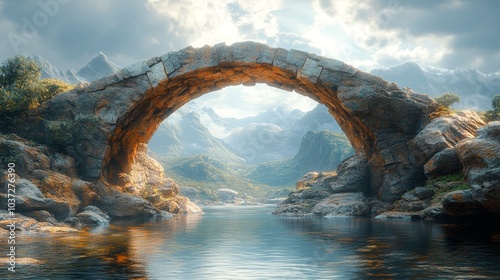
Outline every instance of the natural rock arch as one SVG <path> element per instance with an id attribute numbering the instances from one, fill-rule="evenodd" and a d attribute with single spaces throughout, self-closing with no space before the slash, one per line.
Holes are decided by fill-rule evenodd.
<path id="1" fill-rule="evenodd" d="M 381 200 L 392 201 L 398 198 L 422 179 L 423 172 L 422 163 L 414 159 L 406 143 L 419 132 L 428 120 L 428 115 L 436 109 L 436 103 L 427 96 L 399 89 L 397 85 L 356 69 L 340 61 L 297 50 L 287 50 L 253 42 L 243 42 L 228 46 L 221 44 L 199 48 L 190 47 L 126 67 L 118 73 L 60 95 L 43 105 L 40 114 L 47 124 L 58 121 L 85 119 L 87 126 L 82 126 L 83 134 L 76 143 L 68 143 L 76 159 L 81 176 L 87 179 L 101 179 L 120 185 L 120 178 L 131 171 L 137 149 L 141 143 L 147 143 L 161 122 L 176 110 L 191 100 L 209 92 L 233 85 L 252 85 L 260 83 L 305 95 L 327 106 L 349 139 L 356 152 L 368 161 L 371 180 L 371 189 Z"/>

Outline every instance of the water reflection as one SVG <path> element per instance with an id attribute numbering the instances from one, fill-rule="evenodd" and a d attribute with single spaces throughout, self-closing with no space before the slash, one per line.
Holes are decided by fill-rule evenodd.
<path id="1" fill-rule="evenodd" d="M 486 228 L 475 225 L 444 225 L 419 222 L 405 222 L 347 218 L 343 217 L 302 219 L 277 217 L 269 214 L 272 208 L 254 207 L 212 208 L 205 209 L 206 215 L 183 216 L 168 220 L 160 219 L 144 221 L 122 221 L 109 227 L 75 233 L 47 234 L 19 234 L 17 256 L 40 261 L 20 265 L 15 279 L 276 279 L 356 279 L 371 278 L 390 279 L 453 278 L 471 279 L 482 278 L 491 279 L 500 275 L 500 230 L 496 228 Z M 10 276 L 6 270 L 0 272 L 0 280 Z"/>

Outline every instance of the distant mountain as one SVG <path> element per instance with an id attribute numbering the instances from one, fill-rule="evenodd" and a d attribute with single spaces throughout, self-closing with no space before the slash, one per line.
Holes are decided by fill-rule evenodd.
<path id="1" fill-rule="evenodd" d="M 287 129 L 297 121 L 303 117 L 305 113 L 298 109 L 294 109 L 289 106 L 285 104 L 280 106 L 279 106 L 260 113 L 255 116 L 238 119 L 232 118 L 226 118 L 226 121 L 231 124 L 238 127 L 243 127 L 248 125 L 252 123 L 267 123 L 276 125 L 283 129 Z"/>
<path id="2" fill-rule="evenodd" d="M 83 67 L 77 72 L 78 76 L 83 77 L 86 81 L 90 82 L 117 72 L 120 68 L 113 63 L 113 62 L 108 59 L 104 53 L 100 52 L 97 56 L 92 59 L 87 65 Z"/>
<path id="3" fill-rule="evenodd" d="M 270 162 L 263 163 L 259 165 L 249 173 L 248 178 L 260 183 L 277 186 L 294 185 L 296 181 L 308 172 L 315 171 L 319 172 L 328 171 L 333 171 L 341 161 L 353 154 L 353 150 L 347 138 L 344 134 L 336 133 L 325 131 L 314 132 L 310 131 L 302 138 L 300 148 L 294 158 Z"/>
<path id="4" fill-rule="evenodd" d="M 216 182 L 218 183 L 225 182 L 225 178 L 228 175 L 225 166 L 220 162 L 208 156 L 204 155 L 195 155 L 197 156 L 188 157 L 177 160 L 176 162 L 172 164 L 172 169 L 175 173 L 184 177 L 192 180 L 210 182 Z"/>
<path id="5" fill-rule="evenodd" d="M 327 130 L 335 132 L 343 133 L 337 123 L 324 105 L 319 105 L 305 114 L 298 110 L 285 110 L 281 109 L 271 110 L 258 115 L 265 116 L 269 116 L 273 114 L 281 116 L 279 119 L 283 127 L 276 124 L 265 122 L 265 118 L 260 119 L 262 123 L 256 123 L 252 122 L 235 130 L 232 134 L 223 139 L 235 151 L 237 155 L 243 158 L 249 163 L 260 163 L 292 157 L 296 154 L 299 148 L 302 137 L 309 131 L 316 131 Z M 302 117 L 297 118 L 298 114 Z M 241 122 L 242 125 L 247 122 Z M 273 118 L 268 119 L 273 121 Z"/>
<path id="6" fill-rule="evenodd" d="M 299 132 L 304 134 L 308 131 L 315 131 L 330 130 L 328 131 L 343 133 L 340 127 L 335 120 L 328 110 L 328 108 L 322 104 L 318 104 L 314 109 L 308 112 L 301 118 L 294 123 L 290 128 L 291 130 Z"/>
<path id="7" fill-rule="evenodd" d="M 239 162 L 242 160 L 234 154 L 221 139 L 214 137 L 206 127 L 200 122 L 200 115 L 196 112 L 183 110 L 182 107 L 178 112 L 165 120 L 160 126 L 156 132 L 150 140 L 148 144 L 150 151 L 160 156 L 168 158 L 177 158 L 198 155 L 203 155 L 212 156 L 221 160 L 232 162 Z"/>
<path id="8" fill-rule="evenodd" d="M 41 78 L 52 78 L 60 80 L 70 84 L 77 84 L 81 82 L 91 82 L 117 72 L 119 68 L 101 52 L 97 56 L 92 59 L 87 65 L 83 67 L 77 72 L 72 69 L 64 71 L 54 66 L 47 60 L 40 56 L 28 57 L 37 62 L 41 67 Z"/>
<path id="9" fill-rule="evenodd" d="M 215 137 L 222 138 L 226 137 L 232 133 L 237 127 L 225 118 L 220 117 L 212 108 L 204 107 L 195 111 L 200 115 L 200 121 Z"/>
<path id="10" fill-rule="evenodd" d="M 37 62 L 41 67 L 41 78 L 52 78 L 60 80 L 70 84 L 78 84 L 84 80 L 76 74 L 74 70 L 69 70 L 65 72 L 62 70 L 54 66 L 47 60 L 40 56 L 28 57 Z"/>
<path id="11" fill-rule="evenodd" d="M 388 81 L 396 82 L 401 87 L 408 87 L 412 88 L 415 92 L 427 93 L 431 95 L 440 94 L 431 85 L 423 69 L 414 62 L 405 62 L 405 63 L 385 70 L 383 69 L 375 69 L 371 71 L 371 74 L 378 76 Z"/>
<path id="12" fill-rule="evenodd" d="M 354 153 L 353 149 L 345 134 L 335 133 L 325 130 L 323 131 L 310 131 L 302 138 L 300 147 L 298 152 L 293 159 L 299 166 L 303 167 L 305 172 L 312 171 L 323 171 L 334 170 L 340 162 Z"/>
<path id="13" fill-rule="evenodd" d="M 283 158 L 290 157 L 294 155 L 298 147 L 294 147 L 287 144 L 288 140 L 291 136 L 289 132 L 274 124 L 268 123 L 251 123 L 243 127 L 238 128 L 229 136 L 223 139 L 232 149 L 239 156 L 245 159 L 247 163 L 262 163 L 262 162 L 278 160 Z"/>
<path id="14" fill-rule="evenodd" d="M 406 62 L 404 64 L 386 69 L 375 69 L 371 71 L 372 74 L 389 81 L 395 82 L 401 87 L 409 87 L 417 92 L 426 93 L 433 97 L 446 92 L 452 92 L 458 94 L 461 98 L 461 102 L 454 107 L 461 109 L 477 109 L 482 110 L 491 109 L 491 101 L 494 96 L 500 93 L 500 72 L 488 74 L 483 73 L 475 69 L 461 70 L 451 70 L 433 67 L 428 67 L 422 68 L 413 62 Z"/>

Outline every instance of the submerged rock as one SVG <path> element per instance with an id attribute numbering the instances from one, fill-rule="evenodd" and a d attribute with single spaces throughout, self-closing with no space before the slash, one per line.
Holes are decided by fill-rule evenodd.
<path id="1" fill-rule="evenodd" d="M 421 215 L 417 213 L 413 212 L 402 212 L 388 211 L 376 216 L 375 219 L 395 220 L 417 220 L 421 219 Z"/>

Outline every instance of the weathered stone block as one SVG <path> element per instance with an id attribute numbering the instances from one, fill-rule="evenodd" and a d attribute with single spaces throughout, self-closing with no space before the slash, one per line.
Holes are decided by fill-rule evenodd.
<path id="1" fill-rule="evenodd" d="M 297 73 L 300 67 L 302 68 L 307 58 L 307 53 L 297 50 L 293 50 L 287 51 L 283 49 L 277 49 L 276 52 L 273 63 L 274 66 L 282 68 Z"/>
<path id="2" fill-rule="evenodd" d="M 121 81 L 130 77 L 131 77 L 131 76 L 127 68 L 123 68 L 118 72 L 116 73 L 116 77 L 117 77 L 119 81 Z"/>
<path id="3" fill-rule="evenodd" d="M 190 47 L 181 50 L 174 54 L 170 54 L 166 60 L 164 60 L 165 69 L 169 78 L 171 78 L 193 71 L 197 69 L 216 66 L 219 64 L 219 60 L 217 56 L 216 51 L 212 48 L 205 46 L 205 47 L 197 49 Z"/>
<path id="4" fill-rule="evenodd" d="M 161 57 L 167 76 L 170 76 L 170 74 L 181 68 L 182 65 L 176 52 L 169 52 Z"/>
<path id="5" fill-rule="evenodd" d="M 232 48 L 228 46 L 224 43 L 220 43 L 214 46 L 214 47 L 216 55 L 219 61 L 219 63 L 229 63 L 234 61 Z"/>
<path id="6" fill-rule="evenodd" d="M 245 62 L 249 63 L 256 62 L 259 57 L 260 54 L 259 49 L 257 44 L 253 42 L 243 42 L 241 43 L 236 43 L 230 46 L 231 50 L 232 48 L 233 54 L 234 62 Z"/>
<path id="7" fill-rule="evenodd" d="M 334 59 L 325 58 L 321 58 L 318 64 L 323 67 L 334 71 L 345 72 L 351 74 L 355 74 L 358 70 L 351 66 L 350 66 L 341 61 Z"/>
<path id="8" fill-rule="evenodd" d="M 152 66 L 151 67 L 151 71 L 147 72 L 147 75 L 153 87 L 157 86 L 161 81 L 167 79 L 167 76 L 164 68 L 163 63 L 158 63 Z"/>
<path id="9" fill-rule="evenodd" d="M 429 176 L 444 175 L 456 173 L 460 172 L 462 169 L 462 165 L 460 162 L 457 152 L 451 148 L 447 148 L 435 154 L 424 166 L 425 175 Z"/>
<path id="10" fill-rule="evenodd" d="M 319 66 L 319 62 L 318 61 L 313 59 L 307 58 L 303 66 L 299 71 L 298 73 L 298 77 L 304 77 L 306 78 L 313 83 L 316 83 L 323 69 L 323 67 Z"/>
<path id="11" fill-rule="evenodd" d="M 144 74 L 148 71 L 150 70 L 149 67 L 149 66 L 145 60 L 142 60 L 126 67 L 131 77 L 139 76 L 140 75 Z"/>

